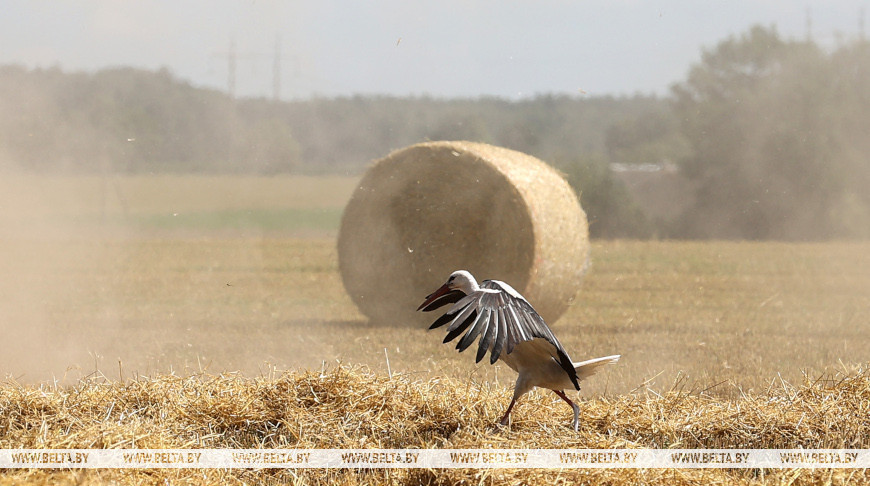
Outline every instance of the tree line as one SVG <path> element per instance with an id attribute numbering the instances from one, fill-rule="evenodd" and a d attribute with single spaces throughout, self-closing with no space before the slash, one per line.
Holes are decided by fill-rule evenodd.
<path id="1" fill-rule="evenodd" d="M 66 73 L 57 68 L 28 70 L 19 66 L 1 66 L 0 71 L 0 144 L 6 159 L 28 170 L 143 172 L 160 171 L 180 172 L 311 173 L 361 173 L 372 160 L 385 156 L 390 151 L 419 141 L 459 139 L 495 143 L 550 159 L 576 154 L 599 153 L 605 151 L 606 127 L 652 113 L 667 111 L 664 101 L 651 97 L 581 99 L 576 97 L 548 95 L 517 102 L 495 98 L 443 99 L 424 97 L 358 96 L 283 102 L 261 99 L 231 99 L 219 91 L 194 87 L 163 70 L 154 72 L 130 68 L 114 68 L 92 73 Z"/>
<path id="2" fill-rule="evenodd" d="M 696 206 L 675 223 L 673 233 L 681 236 L 733 238 L 805 240 L 870 237 L 870 55 L 870 43 L 861 39 L 827 51 L 811 41 L 786 41 L 772 28 L 754 27 L 742 35 L 729 38 L 703 54 L 701 62 L 692 67 L 686 80 L 673 87 L 672 108 L 690 150 L 680 160 L 680 169 L 695 185 Z"/>
<path id="3" fill-rule="evenodd" d="M 28 69 L 18 66 L 0 66 L 0 165 L 35 171 L 140 173 L 144 172 L 299 173 L 361 174 L 371 161 L 399 148 L 425 140 L 471 140 L 495 144 L 535 155 L 562 170 L 578 191 L 595 236 L 814 240 L 870 237 L 870 51 L 867 41 L 852 41 L 828 50 L 812 42 L 783 39 L 774 28 L 755 27 L 702 52 L 701 58 L 667 96 L 594 97 L 547 95 L 516 101 L 495 98 L 445 99 L 426 97 L 355 96 L 278 102 L 262 99 L 233 100 L 218 91 L 194 87 L 168 72 L 118 68 L 91 73 L 70 73 L 55 69 Z M 674 167 L 679 191 L 660 189 L 662 196 L 687 200 L 681 211 L 655 215 L 612 167 Z M 654 192 L 659 174 L 651 173 L 647 184 Z"/>

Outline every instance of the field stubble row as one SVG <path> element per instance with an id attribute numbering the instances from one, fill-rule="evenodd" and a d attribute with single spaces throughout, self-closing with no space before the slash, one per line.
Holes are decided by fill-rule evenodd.
<path id="1" fill-rule="evenodd" d="M 71 364 L 69 378 L 84 376 L 98 368 L 107 374 L 138 372 L 241 370 L 252 374 L 268 363 L 284 368 L 317 368 L 337 360 L 385 371 L 387 356 L 394 371 L 501 380 L 501 368 L 473 364 L 472 358 L 440 344 L 441 335 L 425 332 L 425 322 L 368 322 L 353 305 L 341 286 L 333 239 L 265 238 L 132 240 L 3 242 L 0 271 L 14 277 L 0 281 L 0 305 L 5 331 L 18 344 L 1 358 L 4 371 L 28 382 L 63 376 Z M 870 342 L 866 327 L 870 319 L 870 245 L 859 243 L 808 244 L 700 242 L 615 242 L 594 242 L 593 265 L 573 306 L 553 327 L 576 360 L 619 352 L 623 361 L 589 382 L 587 393 L 623 393 L 642 386 L 664 391 L 679 381 L 684 385 L 729 394 L 768 387 L 772 379 L 801 380 L 803 372 L 849 371 L 866 360 Z"/>

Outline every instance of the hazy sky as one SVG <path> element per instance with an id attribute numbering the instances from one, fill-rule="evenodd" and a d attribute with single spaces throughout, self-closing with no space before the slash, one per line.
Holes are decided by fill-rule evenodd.
<path id="1" fill-rule="evenodd" d="M 683 0 L 653 1 L 611 0 L 444 0 L 424 2 L 409 0 L 198 1 L 170 0 L 96 1 L 0 0 L 0 64 L 17 63 L 32 67 L 59 66 L 65 70 L 91 70 L 120 65 L 152 69 L 163 67 L 196 85 L 227 90 L 227 53 L 233 40 L 237 51 L 236 90 L 240 96 L 272 96 L 276 38 L 281 37 L 281 98 L 362 94 L 427 95 L 442 97 L 491 95 L 514 98 L 543 93 L 632 94 L 636 92 L 666 94 L 669 84 L 682 80 L 703 46 L 711 47 L 729 35 L 742 33 L 753 24 L 775 25 L 783 36 L 804 38 L 809 15 L 813 37 L 825 45 L 835 46 L 839 36 L 857 37 L 862 10 L 870 0 L 739 0 L 717 1 Z"/>

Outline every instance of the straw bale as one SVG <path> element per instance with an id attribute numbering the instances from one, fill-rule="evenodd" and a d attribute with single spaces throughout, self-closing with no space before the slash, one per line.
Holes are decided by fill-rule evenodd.
<path id="1" fill-rule="evenodd" d="M 481 143 L 443 141 L 417 144 L 394 152 L 374 164 L 364 176 L 345 209 L 338 239 L 339 266 L 345 288 L 362 313 L 375 321 L 389 323 L 420 322 L 414 311 L 424 296 L 439 286 L 453 270 L 467 269 L 480 279 L 492 278 L 506 281 L 526 296 L 544 318 L 552 323 L 562 314 L 578 292 L 589 257 L 588 227 L 585 215 L 573 191 L 561 175 L 542 161 L 523 153 Z"/>

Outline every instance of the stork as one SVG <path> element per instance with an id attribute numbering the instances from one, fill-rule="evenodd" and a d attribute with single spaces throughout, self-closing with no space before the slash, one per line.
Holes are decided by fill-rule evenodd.
<path id="1" fill-rule="evenodd" d="M 465 332 L 455 347 L 460 352 L 464 351 L 480 336 L 475 362 L 480 362 L 489 350 L 491 365 L 500 359 L 518 374 L 512 399 L 500 422 L 503 426 L 509 423 L 511 411 L 519 398 L 536 387 L 549 389 L 571 406 L 574 414 L 573 429 L 578 431 L 579 407 L 565 394 L 564 389 L 580 389 L 579 382 L 595 373 L 604 365 L 617 362 L 621 355 L 613 355 L 574 363 L 550 328 L 527 300 L 508 284 L 498 280 L 484 280 L 479 284 L 468 271 L 458 270 L 451 274 L 445 284 L 427 296 L 417 310 L 432 311 L 448 304 L 453 304 L 447 312 L 436 320 L 428 329 L 433 329 L 449 324 L 443 343 L 450 342 Z"/>

